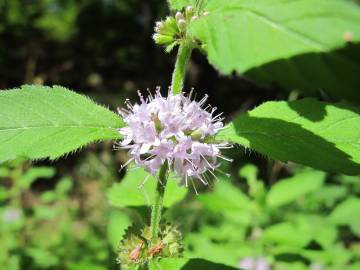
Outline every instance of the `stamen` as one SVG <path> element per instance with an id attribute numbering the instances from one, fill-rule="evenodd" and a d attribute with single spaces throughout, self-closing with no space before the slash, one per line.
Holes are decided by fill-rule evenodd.
<path id="1" fill-rule="evenodd" d="M 199 174 L 197 177 L 206 187 L 208 184 L 208 182 L 201 178 Z"/>
<path id="2" fill-rule="evenodd" d="M 129 159 L 126 163 L 121 165 L 119 171 L 117 172 L 120 172 L 128 165 L 134 160 L 134 158 L 130 158 L 132 159 Z"/>
<path id="3" fill-rule="evenodd" d="M 228 161 L 229 162 L 233 162 L 233 159 L 225 157 L 219 154 L 218 156 L 217 154 L 218 157 L 223 159 L 224 160 Z"/>
<path id="4" fill-rule="evenodd" d="M 226 173 L 220 169 L 218 168 L 217 167 L 216 171 L 224 175 L 229 178 L 230 178 L 231 174 Z"/>
<path id="5" fill-rule="evenodd" d="M 191 182 L 197 196 L 198 195 L 200 194 L 198 193 L 196 187 L 192 178 L 191 177 Z"/>
<path id="6" fill-rule="evenodd" d="M 205 95 L 198 103 L 200 106 L 201 108 L 202 106 L 206 101 L 208 99 L 208 95 L 206 93 Z"/>
<path id="7" fill-rule="evenodd" d="M 150 174 L 148 174 L 143 181 L 138 187 L 138 189 L 142 189 L 150 177 Z"/>

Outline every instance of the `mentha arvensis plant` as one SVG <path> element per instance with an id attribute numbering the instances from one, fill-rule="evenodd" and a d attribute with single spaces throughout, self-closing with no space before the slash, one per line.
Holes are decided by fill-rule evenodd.
<path id="1" fill-rule="evenodd" d="M 164 199 L 169 177 L 175 177 L 179 185 L 195 191 L 198 184 L 207 186 L 216 176 L 221 159 L 228 160 L 222 152 L 236 143 L 255 150 L 268 157 L 286 162 L 291 161 L 322 170 L 353 175 L 360 175 L 360 139 L 359 109 L 344 103 L 340 105 L 309 99 L 290 101 L 271 101 L 237 117 L 225 126 L 222 114 L 207 104 L 207 96 L 197 98 L 183 86 L 187 65 L 193 50 L 198 49 L 208 57 L 209 62 L 223 74 L 241 73 L 258 74 L 261 82 L 271 81 L 273 75 L 282 88 L 301 89 L 307 87 L 309 96 L 321 88 L 330 97 L 359 102 L 358 85 L 353 89 L 348 87 L 359 78 L 351 78 L 351 72 L 358 74 L 355 63 L 347 62 L 352 59 L 339 50 L 345 43 L 360 42 L 360 20 L 351 1 L 291 1 L 273 0 L 270 9 L 267 1 L 236 0 L 222 1 L 189 0 L 185 1 L 168 0 L 172 14 L 154 25 L 153 41 L 169 52 L 177 48 L 177 57 L 168 94 L 163 96 L 159 89 L 145 96 L 139 94 L 140 102 L 127 100 L 125 106 L 115 113 L 83 96 L 61 87 L 27 86 L 7 91 L 0 91 L 0 163 L 18 157 L 36 160 L 46 158 L 53 160 L 70 153 L 92 142 L 103 140 L 116 141 L 115 148 L 127 150 L 130 159 L 123 167 L 131 163 L 147 175 L 141 186 L 152 184 L 153 196 L 145 203 L 121 206 L 143 206 L 152 203 L 150 221 L 143 224 L 136 218 L 120 242 L 117 257 L 122 269 L 169 269 L 158 264 L 165 258 L 177 258 L 183 255 L 182 235 L 178 227 L 162 221 L 163 205 L 170 206 Z M 304 54 L 308 60 L 315 56 L 314 67 L 319 67 L 319 52 L 322 58 L 330 61 L 320 61 L 323 72 L 317 79 L 316 73 L 306 69 L 306 61 L 296 58 Z M 241 267 L 255 267 L 252 261 L 242 261 Z M 336 52 L 336 57 L 325 58 L 328 52 Z M 138 194 L 142 192 L 135 188 L 125 191 Z M 351 32 L 344 41 L 342 34 Z M 318 9 L 314 9 L 314 2 L 318 2 Z M 339 73 L 346 66 L 351 69 Z M 321 33 L 318 29 L 328 29 Z M 176 191 L 182 188 L 175 185 Z M 281 70 L 282 63 L 286 68 Z"/>

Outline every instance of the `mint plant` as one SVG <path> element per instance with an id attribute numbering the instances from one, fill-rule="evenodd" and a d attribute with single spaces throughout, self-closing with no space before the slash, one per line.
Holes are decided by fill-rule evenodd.
<path id="1" fill-rule="evenodd" d="M 229 160 L 221 152 L 235 145 L 239 145 L 273 159 L 285 162 L 294 162 L 325 171 L 353 175 L 360 175 L 360 110 L 356 105 L 360 100 L 355 86 L 360 85 L 359 77 L 350 77 L 346 70 L 353 69 L 360 70 L 353 60 L 340 51 L 343 47 L 360 40 L 360 9 L 349 1 L 332 0 L 315 2 L 309 0 L 295 1 L 265 0 L 253 1 L 241 0 L 221 1 L 169 0 L 171 15 L 155 24 L 153 39 L 159 45 L 164 46 L 166 52 L 178 50 L 170 88 L 167 96 L 162 96 L 159 89 L 145 97 L 139 92 L 140 103 L 126 102 L 126 108 L 120 109 L 117 114 L 85 97 L 60 86 L 49 87 L 34 85 L 26 85 L 19 88 L 0 92 L 0 163 L 20 157 L 35 160 L 47 158 L 54 160 L 74 152 L 92 142 L 107 140 L 116 141 L 115 148 L 127 149 L 131 157 L 128 163 L 133 162 L 143 177 L 138 185 L 153 191 L 151 217 L 147 225 L 140 228 L 130 228 L 120 244 L 118 261 L 124 269 L 168 269 L 167 263 L 178 269 L 188 262 L 177 258 L 183 256 L 182 235 L 174 224 L 163 224 L 161 220 L 167 192 L 171 185 L 168 178 L 174 178 L 178 184 L 195 189 L 198 182 L 208 186 L 216 177 L 219 159 Z M 342 102 L 334 103 L 308 98 L 292 101 L 269 101 L 250 111 L 235 117 L 230 123 L 224 124 L 221 113 L 216 114 L 216 109 L 206 105 L 207 96 L 197 100 L 184 84 L 187 65 L 194 49 L 200 50 L 214 67 L 224 74 L 235 72 L 243 74 L 265 85 L 276 81 L 285 89 L 301 89 L 305 95 L 314 95 L 321 89 L 329 97 Z M 108 192 L 109 200 L 127 207 L 126 197 L 139 191 L 130 185 L 123 191 L 128 182 L 120 183 L 123 198 L 116 198 L 119 193 L 115 187 Z M 308 54 L 317 54 L 310 59 L 319 70 L 320 75 L 307 74 L 301 62 L 295 58 Z M 288 74 L 277 74 L 276 69 L 265 66 L 261 71 L 259 65 L 280 65 L 289 64 Z M 269 203 L 275 206 L 284 203 L 276 196 L 267 195 Z M 179 187 L 179 200 L 184 196 L 183 187 Z M 336 51 L 330 56 L 324 54 Z"/>

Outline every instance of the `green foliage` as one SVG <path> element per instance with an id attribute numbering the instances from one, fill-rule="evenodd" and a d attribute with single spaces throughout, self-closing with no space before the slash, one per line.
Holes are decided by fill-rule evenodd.
<path id="1" fill-rule="evenodd" d="M 24 4 L 22 0 L 2 1 L 0 3 L 0 7 L 8 27 L 20 27 L 28 29 L 32 27 L 38 30 L 43 30 L 51 39 L 63 42 L 71 38 L 76 31 L 76 25 L 75 23 L 78 13 L 80 7 L 75 0 L 58 1 L 50 0 L 41 0 L 34 3 L 30 3 Z M 0 34 L 1 32 L 1 25 L 0 23 Z"/>
<path id="2" fill-rule="evenodd" d="M 107 230 L 108 240 L 112 246 L 113 250 L 116 251 L 119 246 L 119 244 L 123 237 L 125 233 L 127 228 L 131 225 L 131 221 L 129 217 L 124 213 L 118 210 L 112 210 L 110 213 L 110 221 L 107 227 Z"/>
<path id="3" fill-rule="evenodd" d="M 337 225 L 345 225 L 349 226 L 356 235 L 360 236 L 360 232 L 359 228 L 360 224 L 360 199 L 356 198 L 350 197 L 337 206 L 331 213 L 329 219 L 330 217 L 331 223 L 332 222 Z"/>
<path id="4" fill-rule="evenodd" d="M 151 205 L 153 201 L 153 197 L 155 194 L 155 192 L 157 181 L 154 177 L 150 176 L 147 180 L 146 179 L 149 174 L 143 169 L 137 169 L 127 173 L 120 183 L 114 184 L 109 190 L 107 194 L 111 205 L 119 207 L 142 206 Z M 169 207 L 184 198 L 188 190 L 184 187 L 179 187 L 176 179 L 170 177 L 167 184 L 164 199 L 164 206 Z M 145 179 L 146 181 L 144 186 L 141 186 Z"/>
<path id="5" fill-rule="evenodd" d="M 89 99 L 59 86 L 50 87 L 36 86 L 24 86 L 20 89 L 10 90 L 0 92 L 0 105 L 1 109 L 0 130 L 0 162 L 19 157 L 34 159 L 46 158 L 55 159 L 65 154 L 72 152 L 85 145 L 95 141 L 110 139 L 118 139 L 119 135 L 117 129 L 123 126 L 121 118 L 105 108 L 96 104 Z"/>
<path id="6" fill-rule="evenodd" d="M 78 15 L 79 7 L 74 0 L 69 0 L 62 3 L 60 2 L 55 2 L 52 0 L 43 0 L 44 10 L 44 14 L 35 21 L 35 26 L 40 29 L 46 31 L 51 38 L 61 41 L 65 41 L 69 39 L 74 33 L 76 29 L 75 26 L 75 21 Z"/>
<path id="7" fill-rule="evenodd" d="M 345 49 L 344 46 L 349 42 L 356 44 L 360 41 L 360 8 L 349 1 L 333 0 L 304 0 L 298 1 L 260 0 L 256 1 L 248 0 L 232 0 L 230 1 L 212 1 L 204 8 L 211 13 L 194 23 L 192 27 L 193 35 L 203 43 L 208 55 L 209 62 L 219 69 L 222 73 L 229 74 L 233 71 L 237 71 L 257 80 L 261 83 L 269 84 L 273 82 L 291 90 L 295 88 L 313 94 L 322 89 L 329 94 L 340 99 L 345 98 L 353 102 L 360 102 L 358 91 L 360 67 L 358 59 L 360 53 L 357 44 Z"/>
<path id="8" fill-rule="evenodd" d="M 357 256 L 356 240 L 348 245 L 341 235 L 346 234 L 349 239 L 355 239 L 356 233 L 350 225 L 344 230 L 345 220 L 356 222 L 358 207 L 357 202 L 353 197 L 350 204 L 347 199 L 335 202 L 339 208 L 338 213 L 344 213 L 345 217 L 337 218 L 342 221 L 337 225 L 334 218 L 335 214 L 327 215 L 334 206 L 327 207 L 325 203 L 330 199 L 331 193 L 318 198 L 314 201 L 320 191 L 328 186 L 341 189 L 342 185 L 324 182 L 324 173 L 307 169 L 297 171 L 290 179 L 286 178 L 281 179 L 271 187 L 263 190 L 263 198 L 267 198 L 278 195 L 282 197 L 276 206 L 269 204 L 269 201 L 258 196 L 248 196 L 239 189 L 239 182 L 232 178 L 234 185 L 228 184 L 224 178 L 215 184 L 214 191 L 201 194 L 196 198 L 198 203 L 195 207 L 199 211 L 197 217 L 186 204 L 187 212 L 181 216 L 181 220 L 196 219 L 192 227 L 185 223 L 182 229 L 189 232 L 185 234 L 186 252 L 186 258 L 200 258 L 218 263 L 222 263 L 232 266 L 237 266 L 239 261 L 257 258 L 263 258 L 273 270 L 290 269 L 310 269 L 316 265 L 320 265 L 325 269 L 338 270 L 354 267 L 359 260 Z M 242 176 L 248 178 L 247 182 L 255 186 L 262 182 L 257 176 L 257 169 L 251 165 L 246 165 L 239 171 Z M 317 183 L 310 188 L 306 187 L 302 190 L 300 186 L 291 183 L 297 183 L 304 178 L 305 185 L 309 185 L 310 179 Z M 345 190 L 347 196 L 357 196 L 350 190 Z M 240 209 L 240 203 L 236 202 L 239 197 L 244 205 Z M 220 202 L 227 197 L 225 205 Z M 292 194 L 288 199 L 284 193 Z M 348 216 L 349 212 L 353 213 L 353 217 Z M 176 269 L 182 269 L 181 263 Z M 329 182 L 335 181 L 330 177 Z M 280 187 L 285 189 L 280 192 Z M 342 209 L 344 204 L 346 209 Z"/>
<path id="9" fill-rule="evenodd" d="M 308 193 L 312 192 L 319 189 L 323 184 L 325 176 L 325 173 L 322 172 L 309 170 L 299 173 L 292 177 L 279 182 L 274 185 L 267 195 L 266 199 L 268 206 L 273 207 L 278 207 L 292 202 L 302 197 Z"/>
<path id="10" fill-rule="evenodd" d="M 70 195 L 73 188 L 74 179 L 67 177 L 59 179 L 53 189 L 44 191 L 35 190 L 33 186 L 54 175 L 54 168 L 48 167 L 29 167 L 29 164 L 17 160 L 0 166 L 1 171 L 8 171 L 0 177 L 0 184 L 7 196 L 0 200 L 0 265 L 7 270 L 34 269 L 66 269 L 70 270 L 81 269 L 95 269 L 104 270 L 109 268 L 105 265 L 116 265 L 112 261 L 104 224 L 108 222 L 105 209 L 101 204 L 101 185 L 93 186 L 94 190 L 89 200 L 89 187 L 95 183 L 85 181 L 77 186 L 77 190 L 82 193 L 83 201 Z M 91 200 L 96 204 L 96 208 L 90 210 Z M 111 220 L 111 215 L 110 223 L 117 222 Z"/>
<path id="11" fill-rule="evenodd" d="M 310 99 L 306 99 L 298 101 L 288 102 L 283 101 L 277 102 L 268 102 L 236 118 L 227 128 L 220 132 L 217 138 L 221 140 L 231 141 L 253 149 L 272 158 L 286 162 L 291 161 L 328 171 L 355 175 L 360 173 L 360 147 L 358 139 L 360 135 L 360 126 L 359 110 L 344 104 L 331 104 Z"/>

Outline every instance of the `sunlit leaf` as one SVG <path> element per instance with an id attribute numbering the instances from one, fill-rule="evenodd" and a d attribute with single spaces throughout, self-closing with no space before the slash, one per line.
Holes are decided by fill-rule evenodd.
<path id="1" fill-rule="evenodd" d="M 104 107 L 98 105 L 86 97 L 59 86 L 50 87 L 38 86 L 24 86 L 20 89 L 0 91 L 0 162 L 19 157 L 34 159 L 48 158 L 55 159 L 63 155 L 74 151 L 92 142 L 101 140 L 112 139 L 119 139 L 119 134 L 116 130 L 124 125 L 122 120 L 114 113 Z"/>
<path id="2" fill-rule="evenodd" d="M 354 223 L 359 224 L 360 224 L 360 199 L 358 198 L 351 197 L 342 202 L 331 212 L 330 217 L 329 217 L 332 222 L 338 225 L 350 225 Z"/>
<path id="3" fill-rule="evenodd" d="M 296 1 L 286 0 L 230 0 L 226 1 L 210 1 L 206 8 L 210 15 L 201 18 L 192 25 L 192 34 L 203 42 L 209 61 L 224 74 L 229 74 L 234 71 L 242 73 L 264 84 L 270 84 L 274 82 L 290 90 L 296 88 L 312 94 L 322 90 L 337 98 L 360 102 L 360 97 L 358 93 L 360 66 L 359 62 L 360 56 L 360 7 L 350 1 L 332 0 L 300 0 Z"/>
<path id="4" fill-rule="evenodd" d="M 310 166 L 315 168 L 332 172 L 341 172 L 346 174 L 355 175 L 360 174 L 360 120 L 359 109 L 343 104 L 331 104 L 310 99 L 305 99 L 300 101 L 286 102 L 267 102 L 253 110 L 238 117 L 225 129 L 218 134 L 218 139 L 234 142 L 257 151 L 272 158 L 286 162 L 291 161 Z"/>

